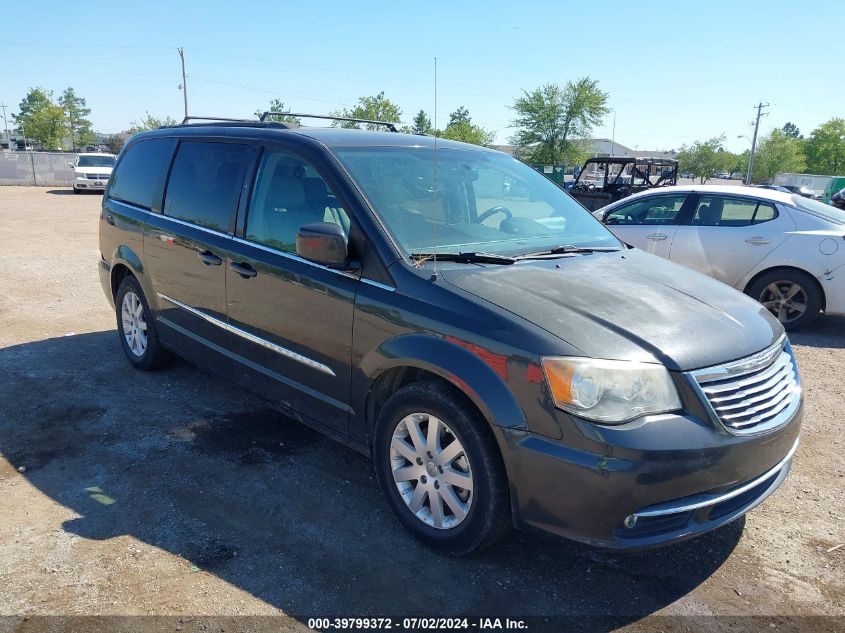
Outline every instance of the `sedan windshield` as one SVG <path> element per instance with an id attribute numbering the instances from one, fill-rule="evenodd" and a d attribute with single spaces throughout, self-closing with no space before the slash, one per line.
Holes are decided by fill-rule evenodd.
<path id="1" fill-rule="evenodd" d="M 114 167 L 115 163 L 115 156 L 79 156 L 77 164 L 78 167 Z"/>
<path id="2" fill-rule="evenodd" d="M 620 242 L 574 199 L 532 168 L 507 155 L 479 150 L 446 148 L 438 149 L 436 158 L 433 148 L 409 147 L 337 148 L 336 153 L 358 184 L 388 229 L 407 254 L 432 252 L 436 242 L 436 252 L 483 252 L 492 254 L 515 255 L 540 252 L 564 245 L 576 247 L 622 248 Z"/>

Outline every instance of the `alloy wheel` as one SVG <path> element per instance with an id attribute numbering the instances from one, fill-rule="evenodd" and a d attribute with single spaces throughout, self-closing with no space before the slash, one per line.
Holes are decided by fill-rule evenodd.
<path id="1" fill-rule="evenodd" d="M 129 348 L 132 353 L 139 358 L 143 356 L 146 351 L 148 343 L 147 330 L 147 323 L 145 319 L 143 304 L 137 294 L 130 290 L 124 294 L 121 307 L 121 317 L 124 337 Z"/>
<path id="2" fill-rule="evenodd" d="M 405 504 L 419 520 L 436 529 L 448 529 L 456 527 L 467 517 L 473 501 L 473 475 L 465 449 L 452 430 L 441 419 L 425 413 L 414 413 L 403 418 L 395 428 L 390 445 L 390 457 L 393 479 Z"/>
<path id="3" fill-rule="evenodd" d="M 801 285 L 791 281 L 782 280 L 770 283 L 763 290 L 759 299 L 760 303 L 772 313 L 783 324 L 790 323 L 800 318 L 806 312 L 808 300 L 806 292 Z"/>

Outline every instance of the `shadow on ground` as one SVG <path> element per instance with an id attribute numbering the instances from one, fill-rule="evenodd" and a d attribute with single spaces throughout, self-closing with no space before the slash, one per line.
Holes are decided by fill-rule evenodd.
<path id="1" fill-rule="evenodd" d="M 647 553 L 616 554 L 517 532 L 504 543 L 473 558 L 456 560 L 438 556 L 416 544 L 394 521 L 377 488 L 369 460 L 280 415 L 240 389 L 182 362 L 158 373 L 141 373 L 128 368 L 113 330 L 52 339 L 0 349 L 0 452 L 14 466 L 26 466 L 25 477 L 44 494 L 82 516 L 63 525 L 64 530 L 97 541 L 125 534 L 185 558 L 205 570 L 298 618 L 331 614 L 409 615 L 458 614 L 478 615 L 603 616 L 614 626 L 644 617 L 684 596 L 705 580 L 728 558 L 743 532 L 742 520 L 698 539 Z"/>
<path id="2" fill-rule="evenodd" d="M 789 333 L 789 338 L 791 342 L 799 345 L 840 349 L 845 349 L 845 316 L 821 316 L 810 326 L 805 329 Z"/>

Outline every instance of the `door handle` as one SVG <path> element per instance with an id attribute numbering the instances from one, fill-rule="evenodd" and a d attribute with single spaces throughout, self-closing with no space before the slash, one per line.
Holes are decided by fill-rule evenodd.
<path id="1" fill-rule="evenodd" d="M 222 265 L 222 258 L 212 252 L 208 250 L 198 251 L 198 257 L 202 260 L 204 264 L 209 265 Z"/>
<path id="2" fill-rule="evenodd" d="M 245 279 L 256 277 L 258 273 L 253 267 L 246 263 L 242 263 L 230 262 L 230 269 L 234 272 L 238 274 Z"/>
<path id="3" fill-rule="evenodd" d="M 668 239 L 668 235 L 660 233 L 655 233 L 647 236 L 647 239 L 660 241 L 658 240 L 664 240 Z"/>
<path id="4" fill-rule="evenodd" d="M 756 245 L 761 245 L 770 244 L 771 240 L 766 239 L 762 237 L 753 237 L 745 240 L 745 242 L 749 244 Z"/>

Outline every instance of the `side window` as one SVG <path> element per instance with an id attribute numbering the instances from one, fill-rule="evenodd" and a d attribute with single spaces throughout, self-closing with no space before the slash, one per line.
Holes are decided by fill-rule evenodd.
<path id="1" fill-rule="evenodd" d="M 246 168 L 249 145 L 243 144 L 195 141 L 183 141 L 179 146 L 168 183 L 163 214 L 222 232 L 229 231 L 230 223 L 237 206 Z"/>
<path id="2" fill-rule="evenodd" d="M 127 148 L 111 178 L 107 196 L 117 200 L 133 204 L 146 209 L 151 209 L 158 206 L 166 175 L 176 142 L 175 138 L 159 138 L 139 141 Z"/>
<path id="3" fill-rule="evenodd" d="M 761 223 L 778 217 L 774 207 L 766 203 L 759 203 L 754 199 L 734 198 L 719 196 L 701 196 L 691 222 L 694 226 L 715 226 L 736 227 L 747 226 L 753 223 Z"/>
<path id="4" fill-rule="evenodd" d="M 296 253 L 296 234 L 302 225 L 319 222 L 332 222 L 338 224 L 348 237 L 350 226 L 349 217 L 323 179 L 309 163 L 295 156 L 279 150 L 266 150 L 258 170 L 247 217 L 246 238 L 287 252 Z"/>
<path id="5" fill-rule="evenodd" d="M 663 195 L 643 198 L 624 205 L 611 212 L 605 219 L 605 223 L 609 225 L 671 225 L 678 224 L 678 217 L 686 197 L 686 193 L 681 195 Z"/>

